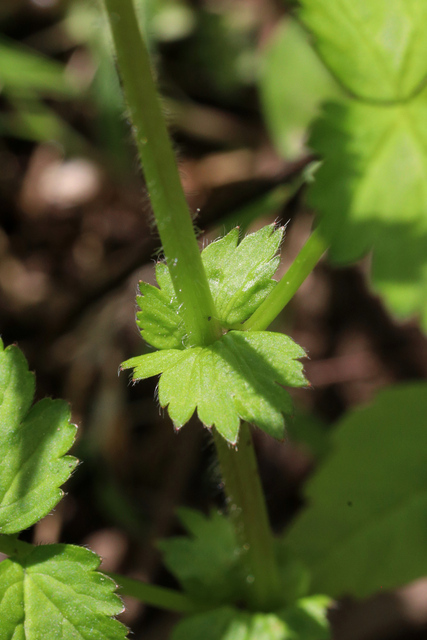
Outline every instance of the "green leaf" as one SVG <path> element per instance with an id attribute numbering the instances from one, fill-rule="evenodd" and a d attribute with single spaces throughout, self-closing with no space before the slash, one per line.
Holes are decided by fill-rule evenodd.
<path id="1" fill-rule="evenodd" d="M 256 232 L 248 235 L 238 244 L 238 229 L 233 230 L 223 238 L 207 246 L 202 253 L 202 259 L 208 278 L 219 320 L 224 327 L 228 328 L 238 323 L 243 323 L 260 305 L 277 283 L 272 278 L 280 262 L 280 258 L 277 254 L 284 235 L 284 228 L 275 229 L 273 225 L 268 225 Z"/>
<path id="2" fill-rule="evenodd" d="M 395 588 L 427 574 L 427 431 L 426 426 L 427 404 L 427 383 L 421 383 L 392 388 L 381 392 L 371 406 L 353 411 L 346 415 L 334 431 L 332 453 L 308 484 L 306 493 L 308 505 L 297 519 L 286 536 L 289 549 L 301 559 L 312 573 L 311 592 L 320 591 L 336 598 L 346 594 L 364 598 L 375 592 Z"/>
<path id="3" fill-rule="evenodd" d="M 208 518 L 196 510 L 180 509 L 178 513 L 180 520 L 191 537 L 182 536 L 160 541 L 157 546 L 162 550 L 164 565 L 177 577 L 184 589 L 194 600 L 204 602 L 210 605 L 236 602 L 243 599 L 245 588 L 244 571 L 240 561 L 241 554 L 233 525 L 229 519 L 213 510 Z"/>
<path id="4" fill-rule="evenodd" d="M 204 640 L 247 640 L 246 633 L 245 615 L 237 610 L 230 607 L 223 607 L 209 612 L 187 617 L 180 621 L 174 628 L 172 633 L 171 640 Z"/>
<path id="5" fill-rule="evenodd" d="M 160 288 L 158 288 L 143 282 L 138 283 L 142 295 L 137 297 L 137 302 L 141 310 L 137 314 L 137 323 L 141 331 L 142 337 L 150 344 L 158 349 L 184 349 L 185 326 L 182 318 L 179 314 L 179 307 L 166 264 L 159 262 L 156 266 L 156 278 Z"/>
<path id="6" fill-rule="evenodd" d="M 241 605 L 247 599 L 248 569 L 245 559 L 245 553 L 236 537 L 235 528 L 230 519 L 213 509 L 208 517 L 198 511 L 183 508 L 178 510 L 179 519 L 189 535 L 170 538 L 159 542 L 158 546 L 162 552 L 164 564 L 179 581 L 192 600 L 200 602 L 209 608 L 232 603 Z M 301 561 L 292 556 L 281 538 L 276 543 L 276 556 L 279 567 L 281 585 L 282 603 L 291 604 L 307 595 L 310 579 L 309 572 Z"/>
<path id="7" fill-rule="evenodd" d="M 237 443 L 240 419 L 253 423 L 274 437 L 283 438 L 285 428 L 283 414 L 290 415 L 294 409 L 288 392 L 280 385 L 296 387 L 308 385 L 302 370 L 302 364 L 296 360 L 305 356 L 304 350 L 283 334 L 268 332 L 248 332 L 230 331 L 219 340 L 206 347 L 197 347 L 185 350 L 168 350 L 134 358 L 124 363 L 122 369 L 134 368 L 133 380 L 143 379 L 162 372 L 158 390 L 159 400 L 162 407 L 167 407 L 176 428 L 180 428 L 190 419 L 196 408 L 200 420 L 208 427 L 215 426 L 225 439 L 232 443 Z"/>
<path id="8" fill-rule="evenodd" d="M 111 618 L 124 610 L 121 601 L 114 591 L 116 585 L 111 579 L 96 571 L 101 560 L 95 554 L 86 549 L 69 545 L 57 544 L 37 547 L 23 557 L 7 559 L 0 563 L 0 640 L 59 640 L 123 640 L 127 633 L 126 628 L 116 620 Z"/>
<path id="9" fill-rule="evenodd" d="M 273 140 L 280 154 L 287 159 L 296 159 L 301 156 L 305 149 L 308 125 L 317 113 L 323 100 L 338 98 L 343 94 L 339 86 L 319 59 L 309 42 L 307 35 L 297 22 L 288 18 L 280 22 L 277 30 L 269 41 L 263 53 L 261 72 L 259 80 L 260 95 L 266 122 Z"/>
<path id="10" fill-rule="evenodd" d="M 322 116 L 314 125 L 309 145 L 325 159 L 308 194 L 309 203 L 321 214 L 323 233 L 331 244 L 330 256 L 335 262 L 344 263 L 356 260 L 373 247 L 372 280 L 374 288 L 383 295 L 393 311 L 403 317 L 419 312 L 422 316 L 423 324 L 427 328 L 427 151 L 427 90 L 407 104 L 385 107 L 348 101 L 327 105 Z"/>
<path id="11" fill-rule="evenodd" d="M 274 229 L 274 225 L 269 225 L 247 236 L 238 245 L 239 229 L 234 229 L 223 238 L 207 246 L 202 252 L 202 258 L 218 315 L 218 319 L 224 328 L 230 328 L 234 325 L 242 323 L 257 309 L 276 284 L 272 277 L 281 259 L 277 255 L 284 232 L 284 228 Z M 183 349 L 185 345 L 185 329 L 167 266 L 163 263 L 159 263 L 156 268 L 156 278 L 160 288 L 144 283 L 140 283 L 141 296 L 136 299 L 141 310 L 137 313 L 137 323 L 145 340 L 157 349 Z"/>
<path id="12" fill-rule="evenodd" d="M 384 101 L 403 100 L 412 96 L 424 82 L 427 75 L 427 6 L 424 0 L 331 0 L 301 0 L 300 18 L 313 35 L 315 46 L 325 63 L 347 89 L 359 98 Z"/>
<path id="13" fill-rule="evenodd" d="M 19 349 L 15 345 L 4 349 L 0 340 L 0 458 L 2 462 L 0 466 L 0 532 L 7 534 L 18 532 L 33 524 L 46 515 L 60 500 L 63 494 L 59 487 L 69 478 L 78 461 L 73 457 L 65 455 L 73 443 L 77 427 L 69 423 L 70 411 L 67 403 L 60 400 L 43 399 L 30 409 L 34 394 L 34 376 L 28 370 L 27 362 Z"/>
<path id="14" fill-rule="evenodd" d="M 292 421 L 288 427 L 288 436 L 291 441 L 296 443 L 317 460 L 323 459 L 330 450 L 330 435 L 328 427 L 317 415 L 308 412 L 300 408 L 298 408 Z"/>
<path id="15" fill-rule="evenodd" d="M 299 600 L 295 605 L 277 613 L 246 613 L 230 607 L 225 607 L 209 612 L 191 616 L 178 623 L 172 634 L 172 640 L 237 640 L 327 640 L 331 637 L 326 616 L 327 607 L 330 603 L 330 599 L 324 596 L 313 596 Z"/>

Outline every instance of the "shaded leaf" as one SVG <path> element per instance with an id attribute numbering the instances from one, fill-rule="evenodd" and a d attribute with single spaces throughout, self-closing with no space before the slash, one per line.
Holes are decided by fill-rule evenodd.
<path id="1" fill-rule="evenodd" d="M 15 345 L 4 349 L 0 340 L 0 458 L 3 462 L 0 466 L 0 532 L 8 534 L 18 532 L 33 524 L 46 515 L 59 501 L 64 493 L 59 487 L 68 479 L 77 463 L 76 458 L 65 455 L 73 443 L 77 427 L 69 423 L 70 413 L 68 404 L 60 400 L 43 399 L 30 409 L 34 394 L 34 377 L 28 370 L 27 362 L 19 349 Z"/>
<path id="2" fill-rule="evenodd" d="M 243 597 L 245 590 L 245 581 L 243 568 L 240 561 L 241 554 L 233 525 L 226 517 L 213 510 L 208 518 L 201 513 L 190 509 L 179 509 L 178 514 L 180 519 L 190 536 L 181 536 L 160 541 L 157 546 L 162 550 L 164 565 L 177 577 L 184 589 L 194 600 L 203 601 L 210 605 L 236 602 Z"/>
<path id="3" fill-rule="evenodd" d="M 311 46 L 307 34 L 296 21 L 287 18 L 281 21 L 273 37 L 269 39 L 262 58 L 262 72 L 259 79 L 260 94 L 267 125 L 276 147 L 283 157 L 290 159 L 296 159 L 304 153 L 307 137 L 307 127 L 319 110 L 321 102 L 326 99 L 338 98 L 342 93 L 338 84 L 327 70 Z"/>
<path id="4" fill-rule="evenodd" d="M 305 25 L 313 35 L 316 48 L 326 64 L 348 90 L 360 98 L 386 101 L 407 99 L 418 90 L 425 80 L 427 73 L 427 6 L 424 0 L 330 0 L 326 1 L 312 0 L 300 0 L 301 8 L 299 15 Z"/>
<path id="5" fill-rule="evenodd" d="M 237 640 L 327 640 L 331 638 L 326 613 L 331 600 L 324 596 L 313 596 L 299 600 L 295 605 L 276 613 L 246 613 L 230 607 L 224 607 L 207 613 L 191 616 L 178 623 L 172 634 L 172 640 Z"/>
<path id="6" fill-rule="evenodd" d="M 312 573 L 311 592 L 321 591 L 337 598 L 345 594 L 364 598 L 377 591 L 395 588 L 425 575 L 427 569 L 427 384 L 420 383 L 392 388 L 381 392 L 370 406 L 350 412 L 339 424 L 332 435 L 332 454 L 308 483 L 306 493 L 308 505 L 298 517 L 286 536 L 289 549 L 301 559 Z"/>
<path id="7" fill-rule="evenodd" d="M 317 460 L 323 459 L 330 450 L 330 433 L 327 424 L 318 416 L 304 410 L 299 407 L 296 411 L 294 418 L 288 425 L 288 437 L 294 442 Z"/>
<path id="8" fill-rule="evenodd" d="M 240 419 L 246 420 L 256 425 L 272 436 L 281 438 L 284 434 L 284 414 L 289 415 L 293 410 L 291 398 L 282 385 L 296 387 L 308 385 L 303 373 L 302 364 L 296 360 L 305 356 L 305 352 L 286 335 L 270 332 L 248 332 L 230 331 L 219 340 L 206 347 L 195 347 L 184 351 L 170 350 L 133 358 L 122 365 L 122 369 L 134 368 L 133 380 L 143 379 L 161 373 L 158 393 L 161 406 L 166 407 L 177 429 L 190 419 L 196 408 L 200 419 L 207 427 L 215 426 L 225 439 L 232 443 L 237 442 Z"/>
<path id="9" fill-rule="evenodd" d="M 427 327 L 427 191 L 425 187 L 427 179 L 427 92 L 425 91 L 415 99 L 402 105 L 384 107 L 351 101 L 327 105 L 321 118 L 315 123 L 310 141 L 311 147 L 325 159 L 308 194 L 309 203 L 321 214 L 323 232 L 331 245 L 330 256 L 335 262 L 344 263 L 356 260 L 373 247 L 372 281 L 374 288 L 383 295 L 393 311 L 403 317 L 416 313 L 421 314 L 424 326 Z"/>
<path id="10" fill-rule="evenodd" d="M 0 563 L 0 640 L 7 640 L 56 640 L 60 638 L 66 640 L 123 640 L 127 634 L 126 627 L 111 617 L 120 613 L 123 609 L 122 602 L 114 592 L 116 585 L 111 579 L 97 572 L 100 560 L 95 554 L 86 549 L 69 545 L 58 544 L 37 547 L 24 557 L 7 559 Z"/>

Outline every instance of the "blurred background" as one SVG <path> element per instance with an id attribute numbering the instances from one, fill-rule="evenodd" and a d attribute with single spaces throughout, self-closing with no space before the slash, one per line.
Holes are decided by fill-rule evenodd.
<path id="1" fill-rule="evenodd" d="M 130 385 L 126 374 L 117 375 L 120 362 L 145 350 L 134 321 L 137 284 L 141 279 L 154 284 L 154 266 L 159 244 L 122 99 L 104 16 L 96 0 L 1 0 L 0 13 L 0 331 L 6 345 L 16 341 L 37 374 L 37 397 L 61 397 L 69 400 L 79 431 L 75 452 L 82 462 L 57 510 L 23 535 L 33 543 L 68 542 L 88 545 L 103 557 L 103 568 L 171 587 L 178 586 L 162 567 L 154 540 L 181 532 L 174 513 L 178 504 L 207 510 L 224 503 L 209 435 L 194 420 L 177 435 L 155 400 L 156 380 Z M 304 183 L 309 179 L 316 161 L 306 147 L 307 129 L 322 100 L 337 97 L 341 92 L 309 48 L 305 34 L 291 16 L 296 3 L 277 0 L 137 0 L 139 17 L 157 68 L 164 109 L 174 139 L 183 183 L 203 246 L 237 224 L 250 231 L 274 220 L 287 226 L 279 277 L 288 267 L 308 236 L 314 217 L 304 204 Z M 426 378 L 427 342 L 415 323 L 397 324 L 366 285 L 369 257 L 356 266 L 337 270 L 322 261 L 272 328 L 289 333 L 310 354 L 304 366 L 313 388 L 295 393 L 296 417 L 285 443 L 277 443 L 259 432 L 254 435 L 273 525 L 280 532 L 301 504 L 301 484 L 328 449 L 329 428 L 348 408 L 369 401 L 378 389 L 393 382 Z M 427 582 L 421 581 L 393 594 L 383 594 L 365 603 L 343 601 L 330 613 L 336 640 L 373 640 L 427 637 Z M 128 599 L 123 620 L 140 640 L 166 640 L 177 617 Z"/>

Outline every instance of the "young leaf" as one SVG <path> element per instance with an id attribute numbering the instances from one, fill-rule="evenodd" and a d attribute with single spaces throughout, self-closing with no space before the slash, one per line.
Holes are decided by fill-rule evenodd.
<path id="1" fill-rule="evenodd" d="M 157 546 L 162 550 L 164 564 L 178 579 L 186 592 L 195 600 L 204 602 L 211 607 L 215 604 L 223 604 L 242 600 L 245 592 L 245 578 L 240 559 L 241 554 L 233 525 L 230 520 L 213 510 L 208 518 L 199 512 L 188 509 L 180 509 L 178 513 L 180 520 L 191 536 L 182 536 L 160 541 Z"/>
<path id="2" fill-rule="evenodd" d="M 332 72 L 350 92 L 363 99 L 391 101 L 408 99 L 423 84 L 427 73 L 427 6 L 425 0 L 335 0 L 322 1 L 315 0 L 301 0 L 300 18 L 313 35 L 318 52 Z"/>
<path id="3" fill-rule="evenodd" d="M 159 262 L 156 266 L 156 278 L 160 288 L 158 288 L 143 282 L 138 283 L 142 295 L 136 298 L 140 309 L 137 313 L 137 323 L 146 342 L 158 349 L 184 349 L 185 327 L 183 320 L 179 314 L 179 307 L 166 264 Z"/>
<path id="4" fill-rule="evenodd" d="M 324 596 L 313 596 L 298 601 L 295 605 L 276 613 L 248 613 L 229 607 L 225 607 L 186 618 L 177 625 L 173 631 L 171 640 L 236 640 L 329 640 L 330 636 L 329 624 L 326 618 L 326 612 L 331 600 Z"/>
<path id="5" fill-rule="evenodd" d="M 276 282 L 272 278 L 279 265 L 280 259 L 277 254 L 285 232 L 283 228 L 274 229 L 273 225 L 268 225 L 256 232 L 248 235 L 238 244 L 238 229 L 233 230 L 223 238 L 207 246 L 202 253 L 202 259 L 206 272 L 220 322 L 224 327 L 229 328 L 238 323 L 243 323 L 259 306 L 275 286 Z"/>
<path id="6" fill-rule="evenodd" d="M 45 399 L 30 408 L 34 394 L 34 376 L 28 370 L 27 362 L 19 349 L 15 345 L 5 349 L 0 339 L 0 458 L 2 462 L 0 466 L 0 532 L 7 534 L 16 533 L 30 526 L 46 515 L 60 500 L 63 494 L 59 487 L 69 478 L 78 461 L 73 457 L 65 455 L 73 443 L 77 427 L 69 422 L 70 413 L 68 405 L 64 401 Z"/>
<path id="7" fill-rule="evenodd" d="M 427 329 L 427 281 L 425 277 L 427 266 L 427 191 L 425 187 L 427 179 L 427 90 L 406 104 L 387 107 L 351 101 L 327 105 L 322 116 L 314 125 L 309 145 L 325 159 L 308 194 L 309 203 L 321 214 L 323 232 L 331 244 L 329 256 L 339 264 L 356 260 L 373 247 L 372 281 L 375 288 L 382 294 L 393 311 L 404 317 L 418 312 L 422 314 L 423 324 Z"/>
<path id="8" fill-rule="evenodd" d="M 232 443 L 237 443 L 240 419 L 253 423 L 274 437 L 282 438 L 284 434 L 284 414 L 290 415 L 293 410 L 291 398 L 288 393 L 281 385 L 296 387 L 308 385 L 302 370 L 302 364 L 296 360 L 305 356 L 304 350 L 283 334 L 268 332 L 250 332 L 230 331 L 208 347 L 197 347 L 185 350 L 168 350 L 134 358 L 122 364 L 122 369 L 134 368 L 133 379 L 140 380 L 161 373 L 158 392 L 161 407 L 167 407 L 176 428 L 180 428 L 190 419 L 196 408 L 200 420 L 208 427 L 215 426 L 225 439 Z"/>
<path id="9" fill-rule="evenodd" d="M 420 383 L 383 390 L 369 407 L 349 412 L 334 431 L 332 453 L 308 484 L 306 492 L 308 505 L 297 519 L 286 536 L 289 549 L 301 559 L 312 573 L 311 591 L 326 593 L 335 598 L 346 594 L 364 598 L 377 591 L 395 588 L 425 575 L 427 571 L 427 431 L 426 427 L 427 403 L 427 384 Z"/>
<path id="10" fill-rule="evenodd" d="M 84 548 L 61 544 L 36 547 L 25 556 L 7 559 L 0 563 L 0 638 L 18 640 L 56 640 L 60 638 L 67 640 L 124 640 L 127 634 L 126 628 L 111 616 L 117 616 L 123 609 L 122 601 L 114 592 L 116 586 L 112 580 L 96 571 L 101 560 L 94 553 Z"/>
<path id="11" fill-rule="evenodd" d="M 278 266 L 280 260 L 277 255 L 284 232 L 283 228 L 275 229 L 270 225 L 246 237 L 238 245 L 239 229 L 234 229 L 223 238 L 207 246 L 202 252 L 202 258 L 218 315 L 218 319 L 224 328 L 229 328 L 236 324 L 243 323 L 260 305 L 276 284 L 272 277 Z M 141 310 L 137 313 L 137 323 L 145 340 L 154 347 L 160 349 L 183 349 L 185 345 L 185 329 L 167 266 L 163 263 L 159 263 L 156 268 L 156 276 L 160 289 L 144 283 L 140 283 L 141 296 L 136 299 Z"/>

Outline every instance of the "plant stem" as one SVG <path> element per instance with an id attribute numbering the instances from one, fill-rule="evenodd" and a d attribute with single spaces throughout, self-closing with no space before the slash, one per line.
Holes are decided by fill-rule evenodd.
<path id="1" fill-rule="evenodd" d="M 200 611 L 201 607 L 196 604 L 189 598 L 183 594 L 174 590 L 161 587 L 149 584 L 114 573 L 105 573 L 109 576 L 119 585 L 118 589 L 123 595 L 127 595 L 135 598 L 151 606 L 181 613 L 190 613 Z"/>
<path id="2" fill-rule="evenodd" d="M 241 237 L 245 234 L 250 224 L 261 216 L 267 216 L 279 210 L 293 197 L 297 190 L 301 187 L 303 180 L 299 177 L 288 184 L 281 184 L 263 195 L 251 200 L 251 202 L 233 211 L 218 221 L 218 226 L 223 228 L 224 235 L 237 226 L 239 226 Z"/>
<path id="3" fill-rule="evenodd" d="M 307 241 L 288 270 L 270 294 L 247 321 L 242 326 L 242 330 L 265 330 L 278 315 L 288 303 L 304 281 L 312 271 L 319 260 L 328 247 L 318 228 L 311 233 Z"/>
<path id="4" fill-rule="evenodd" d="M 221 331 L 216 317 L 214 304 L 202 262 L 192 222 L 179 176 L 175 158 L 153 79 L 148 53 L 139 28 L 132 0 L 105 0 L 125 96 L 156 222 L 177 298 L 180 303 L 188 337 L 188 346 L 210 344 L 221 336 Z"/>
<path id="5" fill-rule="evenodd" d="M 153 80 L 148 54 L 139 29 L 132 0 L 105 0 L 126 99 L 154 213 L 177 298 L 181 305 L 188 336 L 188 346 L 210 344 L 221 336 L 221 330 L 215 315 L 215 308 L 201 259 L 194 231 Z M 221 436 L 216 433 L 215 440 L 231 505 L 231 511 L 245 551 L 248 568 L 248 599 L 251 606 L 271 611 L 280 601 L 280 584 L 274 549 L 274 542 L 269 525 L 249 428 L 245 424 L 242 428 L 238 450 L 231 450 Z M 147 601 L 155 598 L 154 591 L 135 581 L 123 583 L 123 578 L 117 577 L 128 593 L 133 590 L 133 594 Z M 174 599 L 160 597 L 155 604 L 174 609 Z"/>
<path id="6" fill-rule="evenodd" d="M 252 608 L 271 611 L 280 604 L 280 581 L 275 552 L 274 538 L 271 531 L 264 497 L 259 475 L 257 462 L 254 450 L 250 428 L 246 422 L 241 424 L 238 447 L 232 448 L 215 429 L 214 438 L 227 496 L 230 516 L 233 520 L 240 543 L 244 552 L 248 573 L 248 596 L 249 604 Z"/>

